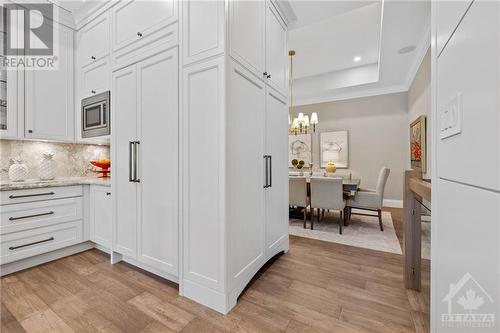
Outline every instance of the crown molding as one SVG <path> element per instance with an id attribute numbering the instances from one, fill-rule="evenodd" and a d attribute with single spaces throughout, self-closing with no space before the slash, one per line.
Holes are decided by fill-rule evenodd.
<path id="1" fill-rule="evenodd" d="M 299 106 L 315 104 L 344 100 L 360 98 L 369 97 L 380 95 L 390 94 L 394 93 L 407 92 L 409 87 L 403 84 L 401 85 L 397 85 L 386 87 L 376 87 L 372 88 L 364 89 L 360 91 L 342 94 L 338 94 L 326 95 L 309 98 L 301 99 L 297 99 L 294 105 Z"/>

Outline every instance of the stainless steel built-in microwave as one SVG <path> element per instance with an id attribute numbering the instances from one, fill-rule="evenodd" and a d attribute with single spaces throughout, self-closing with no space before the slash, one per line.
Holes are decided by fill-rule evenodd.
<path id="1" fill-rule="evenodd" d="M 111 127 L 110 120 L 110 92 L 108 91 L 86 98 L 82 100 L 82 138 L 86 138 L 102 136 L 110 134 Z"/>

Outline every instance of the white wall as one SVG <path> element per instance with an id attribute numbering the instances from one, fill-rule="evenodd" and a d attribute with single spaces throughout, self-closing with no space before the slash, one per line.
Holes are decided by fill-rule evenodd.
<path id="1" fill-rule="evenodd" d="M 427 135 L 426 139 L 427 147 L 427 161 L 426 165 L 427 169 L 423 176 L 427 179 L 431 179 L 432 160 L 431 156 L 432 152 L 432 144 L 431 139 L 432 135 L 431 102 L 431 53 L 429 48 L 420 66 L 408 92 L 408 125 L 420 116 L 426 116 L 427 124 Z"/>
<path id="2" fill-rule="evenodd" d="M 500 22 L 500 2 L 475 1 L 469 8 L 467 2 L 437 2 L 432 4 L 433 28 L 432 62 L 433 138 L 434 142 L 432 178 L 433 182 L 431 298 L 431 327 L 433 332 L 498 332 L 500 325 Z M 440 138 L 440 128 L 447 125 L 440 115 L 446 107 L 460 93 L 462 97 L 463 108 L 462 123 L 461 133 L 445 139 Z M 468 280 L 465 286 L 452 295 L 451 314 L 494 314 L 497 322 L 452 322 L 446 321 L 449 310 L 447 302 L 443 301 L 451 289 L 468 272 L 475 280 Z M 470 290 L 475 293 L 473 300 L 481 299 L 476 308 L 468 309 L 461 306 L 457 301 Z M 478 326 L 485 324 L 495 325 L 486 327 Z"/>
<path id="3" fill-rule="evenodd" d="M 385 199 L 402 200 L 403 186 L 403 174 L 409 164 L 409 153 L 408 142 L 409 138 L 407 105 L 407 93 L 391 94 L 302 106 L 294 108 L 293 114 L 318 112 L 319 124 L 316 131 L 313 135 L 312 143 L 313 149 L 312 156 L 315 169 L 319 169 L 320 152 L 319 147 L 319 132 L 345 130 L 349 132 L 349 171 L 353 173 L 353 177 L 360 177 L 362 181 L 361 186 L 367 188 L 375 188 L 380 167 L 386 166 L 390 168 L 391 172 L 386 188 Z M 346 172 L 340 168 L 338 172 Z"/>

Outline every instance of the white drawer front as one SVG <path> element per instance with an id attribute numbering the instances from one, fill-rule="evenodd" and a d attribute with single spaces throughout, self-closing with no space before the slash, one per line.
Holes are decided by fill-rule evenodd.
<path id="1" fill-rule="evenodd" d="M 76 197 L 72 198 L 60 199 L 9 205 L 2 206 L 0 209 L 1 222 L 0 220 L 0 234 L 4 234 L 21 231 L 29 229 L 82 219 L 83 215 L 82 211 L 83 201 L 82 197 Z"/>
<path id="2" fill-rule="evenodd" d="M 71 197 L 82 196 L 83 192 L 82 185 L 76 185 L 72 186 L 50 187 L 43 188 L 29 189 L 6 191 L 0 191 L 1 201 L 1 205 L 5 205 L 9 204 L 29 202 L 39 201 L 53 199 L 57 199 Z"/>
<path id="3" fill-rule="evenodd" d="M 82 220 L 57 225 L 49 226 L 0 236 L 0 264 L 4 264 L 55 250 L 82 242 Z"/>

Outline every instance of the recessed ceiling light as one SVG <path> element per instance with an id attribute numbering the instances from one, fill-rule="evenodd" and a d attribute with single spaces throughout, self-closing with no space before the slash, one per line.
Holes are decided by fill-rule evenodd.
<path id="1" fill-rule="evenodd" d="M 357 62 L 361 61 L 361 57 L 359 56 L 357 56 L 353 58 L 354 63 L 355 62 Z"/>
<path id="2" fill-rule="evenodd" d="M 416 48 L 416 46 L 414 45 L 410 45 L 405 47 L 404 47 L 398 50 L 399 55 L 400 54 L 404 54 L 409 53 L 415 50 Z"/>

